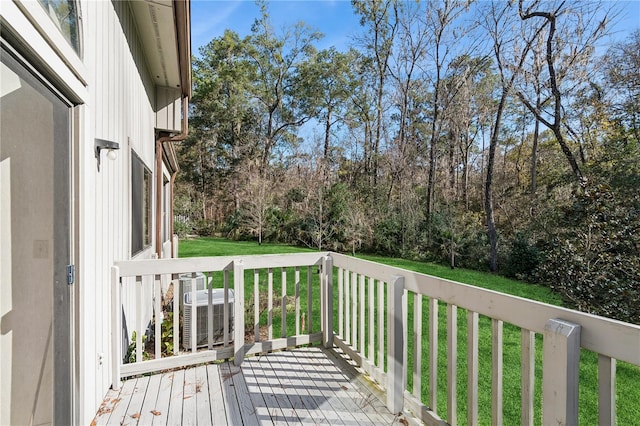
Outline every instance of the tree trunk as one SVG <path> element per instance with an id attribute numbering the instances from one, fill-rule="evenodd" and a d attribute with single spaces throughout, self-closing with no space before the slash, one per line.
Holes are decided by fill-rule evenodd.
<path id="1" fill-rule="evenodd" d="M 537 190 L 537 156 L 539 137 L 539 122 L 536 118 L 532 145 L 531 164 L 531 193 L 535 194 Z"/>
<path id="2" fill-rule="evenodd" d="M 487 219 L 488 236 L 490 244 L 490 255 L 489 264 L 491 272 L 498 272 L 498 237 L 495 223 L 492 186 L 493 173 L 495 158 L 495 153 L 498 142 L 498 138 L 502 115 L 508 94 L 508 88 L 503 88 L 500 101 L 496 113 L 496 118 L 493 130 L 492 128 L 487 164 L 485 190 L 485 212 Z"/>

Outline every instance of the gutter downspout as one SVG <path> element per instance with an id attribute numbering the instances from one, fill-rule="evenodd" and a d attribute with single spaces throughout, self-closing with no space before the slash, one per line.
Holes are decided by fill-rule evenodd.
<path id="1" fill-rule="evenodd" d="M 175 179 L 178 171 L 174 171 L 171 176 L 170 181 L 170 203 L 169 207 L 170 219 L 169 228 L 170 230 L 169 235 L 171 239 L 171 256 L 172 258 L 176 257 L 176 250 L 174 236 L 174 191 Z"/>
<path id="2" fill-rule="evenodd" d="M 156 226 L 155 234 L 156 248 L 156 254 L 158 259 L 162 258 L 162 243 L 161 239 L 162 221 L 162 198 L 163 176 L 162 172 L 163 144 L 166 142 L 171 142 L 182 141 L 186 139 L 188 135 L 188 107 L 189 97 L 185 95 L 182 100 L 183 114 L 183 120 L 182 133 L 175 136 L 162 136 L 156 140 L 156 210 L 155 214 Z M 173 219 L 171 216 L 171 228 L 173 231 Z M 173 194 L 173 185 L 171 187 L 171 194 Z M 172 185 L 174 180 L 172 175 L 171 184 Z M 174 209 L 172 204 L 171 211 Z M 173 252 L 173 243 L 172 250 Z"/>

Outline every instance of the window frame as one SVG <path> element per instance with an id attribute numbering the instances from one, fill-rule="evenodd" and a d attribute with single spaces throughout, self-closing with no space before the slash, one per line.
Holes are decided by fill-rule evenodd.
<path id="1" fill-rule="evenodd" d="M 132 149 L 131 154 L 131 231 L 130 248 L 132 257 L 147 249 L 152 246 L 153 240 L 153 174 L 151 170 L 137 154 Z"/>

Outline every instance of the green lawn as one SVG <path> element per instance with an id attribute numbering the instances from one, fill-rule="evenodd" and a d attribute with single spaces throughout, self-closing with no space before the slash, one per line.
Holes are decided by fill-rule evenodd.
<path id="1" fill-rule="evenodd" d="M 384 257 L 363 255 L 358 257 L 394 266 L 514 295 L 561 306 L 561 300 L 547 288 L 476 271 L 450 268 L 438 265 Z M 520 424 L 520 329 L 505 323 L 504 330 L 504 355 L 503 402 L 504 424 Z M 203 238 L 180 241 L 179 252 L 181 257 L 200 256 L 290 253 L 310 250 L 285 245 L 269 244 L 258 245 L 254 242 L 234 242 L 222 239 Z M 619 362 L 617 369 L 617 418 L 620 425 L 640 424 L 640 368 Z M 479 377 L 479 410 L 480 424 L 491 424 L 491 319 L 481 316 L 479 331 L 480 372 Z M 580 424 L 589 425 L 598 423 L 597 398 L 597 355 L 583 349 L 581 357 L 580 378 Z M 466 311 L 458 308 L 458 350 L 457 411 L 459 424 L 466 424 L 466 370 Z M 446 308 L 441 303 L 439 308 L 438 381 L 438 414 L 446 418 Z M 422 401 L 428 401 L 428 336 L 426 326 L 428 319 L 428 305 L 423 297 L 422 382 Z M 536 424 L 540 424 L 542 361 L 542 337 L 536 335 Z M 274 301 L 273 320 L 274 337 L 280 337 L 281 320 L 279 299 L 276 295 L 281 295 L 281 270 L 273 270 Z M 292 307 L 288 304 L 286 321 L 287 335 L 295 334 L 295 316 Z M 245 278 L 249 287 L 245 290 L 249 301 L 247 306 L 252 306 L 253 271 L 246 271 Z M 300 290 L 303 295 L 307 292 L 307 268 L 301 268 Z M 316 271 L 312 271 L 312 284 L 313 300 L 318 300 L 318 279 Z M 313 302 L 313 331 L 319 331 L 319 312 L 317 304 Z M 259 279 L 260 294 L 267 294 L 267 276 L 262 272 Z M 293 271 L 287 274 L 287 294 L 293 294 Z M 409 299 L 409 325 L 413 325 L 413 298 Z M 301 297 L 302 312 L 306 312 L 306 298 Z M 260 323 L 265 325 L 267 312 L 263 310 Z M 411 337 L 408 342 L 410 355 L 414 350 Z M 412 377 L 408 374 L 408 388 L 412 390 Z M 408 356 L 408 368 L 412 368 L 412 357 Z M 337 310 L 337 301 L 333 304 Z M 337 278 L 334 273 L 334 283 Z"/>

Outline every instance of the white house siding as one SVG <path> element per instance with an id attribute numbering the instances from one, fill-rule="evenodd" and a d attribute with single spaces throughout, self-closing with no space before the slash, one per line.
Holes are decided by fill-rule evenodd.
<path id="1" fill-rule="evenodd" d="M 145 60 L 129 4 L 122 2 L 83 2 L 85 61 L 89 74 L 89 100 L 85 106 L 84 140 L 80 155 L 80 174 L 83 178 L 80 189 L 81 221 L 80 232 L 79 309 L 80 387 L 80 423 L 89 423 L 110 385 L 111 355 L 110 351 L 111 297 L 109 270 L 114 260 L 131 258 L 131 206 L 130 167 L 133 150 L 154 174 L 155 126 L 155 90 Z M 97 172 L 92 143 L 96 138 L 118 142 L 121 148 L 115 161 L 110 161 L 102 154 L 101 169 Z M 123 300 L 128 306 L 126 313 L 129 333 L 133 330 L 136 321 L 132 303 L 133 291 L 124 293 Z M 152 246 L 135 256 L 138 258 L 151 257 L 155 241 Z M 150 317 L 151 311 L 144 312 L 145 322 Z"/>
<path id="2" fill-rule="evenodd" d="M 79 424 L 89 424 L 110 385 L 111 349 L 110 341 L 111 307 L 110 268 L 114 261 L 131 258 L 131 162 L 133 150 L 155 176 L 155 137 L 157 94 L 128 2 L 101 0 L 80 0 L 83 58 L 77 56 L 36 1 L 0 1 L 2 23 L 21 39 L 19 50 L 66 97 L 75 104 L 73 130 L 74 160 L 70 166 L 73 171 L 73 222 L 74 258 L 76 269 L 74 299 L 77 315 L 75 319 L 75 418 Z M 95 138 L 118 142 L 120 146 L 117 159 L 111 162 L 103 152 L 98 172 L 94 151 Z M 136 322 L 135 313 L 130 303 L 134 290 L 123 294 L 129 333 L 134 329 Z M 5 380 L 6 369 L 2 358 L 0 425 L 7 422 L 3 408 L 7 404 Z M 153 231 L 151 246 L 134 257 L 150 258 L 156 250 Z M 165 117 L 167 128 L 176 117 L 175 109 Z M 151 317 L 151 303 L 142 316 L 144 325 Z M 155 214 L 151 214 L 150 225 L 155 230 Z M 154 209 L 156 192 L 153 188 L 151 203 Z M 8 232 L 6 226 L 1 228 L 3 237 Z M 164 167 L 165 177 L 170 178 L 169 171 Z M 146 297 L 151 297 L 151 291 L 146 288 Z M 7 276 L 3 267 L 2 278 Z"/>

